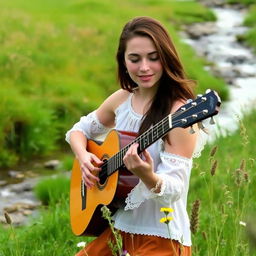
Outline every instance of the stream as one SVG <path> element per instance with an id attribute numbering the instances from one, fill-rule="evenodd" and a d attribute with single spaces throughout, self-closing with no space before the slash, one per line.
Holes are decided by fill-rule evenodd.
<path id="1" fill-rule="evenodd" d="M 214 63 L 214 67 L 204 67 L 222 77 L 230 85 L 230 100 L 222 104 L 220 113 L 216 117 L 217 124 L 219 128 L 214 127 L 212 130 L 219 134 L 226 134 L 234 131 L 238 126 L 238 117 L 241 118 L 244 112 L 245 113 L 249 111 L 256 101 L 256 89 L 254 88 L 256 84 L 256 59 L 251 50 L 237 41 L 237 36 L 243 34 L 248 30 L 242 24 L 246 14 L 246 10 L 223 6 L 220 8 L 213 7 L 212 9 L 218 19 L 215 23 L 207 24 L 207 33 L 205 33 L 205 28 L 204 26 L 200 37 L 200 32 L 196 31 L 197 35 L 191 37 L 185 36 L 184 41 L 195 49 L 198 55 L 202 56 L 212 63 Z M 191 32 L 201 28 L 194 25 L 190 29 Z"/>
<path id="2" fill-rule="evenodd" d="M 256 100 L 256 89 L 253 88 L 256 84 L 256 59 L 250 50 L 235 40 L 237 36 L 246 32 L 247 28 L 242 25 L 246 12 L 244 9 L 236 9 L 232 7 L 226 7 L 222 6 L 221 8 L 212 8 L 217 17 L 217 21 L 213 23 L 200 24 L 200 28 L 197 24 L 192 25 L 187 33 L 183 36 L 183 40 L 194 48 L 198 55 L 203 56 L 214 64 L 214 68 L 205 66 L 205 68 L 224 78 L 230 87 L 230 101 L 223 103 L 220 112 L 215 119 L 216 119 L 219 129 L 215 126 L 210 130 L 223 134 L 231 132 L 237 129 L 237 116 L 242 117 L 243 112 L 247 112 Z M 32 172 L 27 171 L 24 178 L 25 171 L 9 171 L 8 175 L 3 176 L 4 172 L 0 172 L 0 222 L 5 222 L 3 215 L 3 209 L 7 210 L 11 214 L 15 224 L 19 225 L 24 222 L 27 216 L 32 215 L 39 203 L 34 196 L 32 190 L 34 185 L 41 174 L 38 175 L 38 168 L 33 168 Z"/>

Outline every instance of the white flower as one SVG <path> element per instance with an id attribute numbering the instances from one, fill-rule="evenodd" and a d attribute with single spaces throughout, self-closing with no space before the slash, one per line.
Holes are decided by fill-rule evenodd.
<path id="1" fill-rule="evenodd" d="M 240 220 L 239 224 L 245 227 L 246 227 L 247 224 L 245 222 L 241 221 Z"/>
<path id="2" fill-rule="evenodd" d="M 77 243 L 77 247 L 83 247 L 83 249 L 86 245 L 86 242 L 82 242 L 84 241 Z"/>

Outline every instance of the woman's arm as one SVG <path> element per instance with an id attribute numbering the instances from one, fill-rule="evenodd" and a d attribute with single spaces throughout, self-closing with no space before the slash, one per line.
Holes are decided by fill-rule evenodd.
<path id="1" fill-rule="evenodd" d="M 139 177 L 149 190 L 153 189 L 155 193 L 160 192 L 161 186 L 161 178 L 158 174 L 154 172 L 154 164 L 152 159 L 150 155 L 146 149 L 143 153 L 145 158 L 144 161 L 137 153 L 138 144 L 133 144 L 129 149 L 126 154 L 124 158 L 124 162 L 127 168 L 134 174 Z M 195 147 L 197 134 L 190 134 L 188 129 L 179 128 L 175 128 L 168 133 L 165 137 L 164 142 L 164 151 L 172 154 L 187 158 L 191 158 Z M 176 111 L 179 107 L 183 105 L 183 102 L 177 102 L 174 106 L 172 112 Z"/>
<path id="2" fill-rule="evenodd" d="M 92 174 L 92 171 L 101 171 L 98 167 L 102 162 L 98 157 L 91 153 L 87 151 L 87 139 L 94 139 L 94 137 L 102 132 L 103 133 L 107 132 L 110 128 L 114 127 L 115 123 L 115 109 L 128 97 L 129 93 L 123 90 L 118 90 L 106 99 L 97 110 L 81 118 L 79 122 L 75 124 L 71 130 L 67 132 L 66 140 L 70 143 L 72 150 L 79 161 L 82 172 L 82 176 L 86 186 L 90 187 L 93 186 L 95 181 L 98 181 L 98 177 Z"/>

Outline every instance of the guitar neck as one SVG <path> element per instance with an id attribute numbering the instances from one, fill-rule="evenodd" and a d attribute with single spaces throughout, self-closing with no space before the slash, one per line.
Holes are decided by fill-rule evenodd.
<path id="1" fill-rule="evenodd" d="M 116 171 L 122 167 L 123 167 L 123 158 L 125 155 L 130 146 L 135 143 L 138 143 L 138 152 L 139 154 L 159 139 L 161 138 L 169 132 L 172 128 L 172 122 L 171 115 L 168 115 L 163 119 L 148 130 L 139 136 L 133 141 L 129 144 L 123 148 L 116 154 L 109 159 L 108 160 L 106 164 L 107 172 L 107 176 L 109 176 Z"/>
<path id="2" fill-rule="evenodd" d="M 159 139 L 165 135 L 172 129 L 176 127 L 180 127 L 185 128 L 191 126 L 195 123 L 199 122 L 207 118 L 215 115 L 219 112 L 219 108 L 221 104 L 221 101 L 218 95 L 215 91 L 209 90 L 206 94 L 199 96 L 195 100 L 191 100 L 187 103 L 182 106 L 174 113 L 167 116 L 160 121 L 129 144 L 123 148 L 116 154 L 109 159 L 101 166 L 103 171 L 98 176 L 109 176 L 123 166 L 123 158 L 131 145 L 135 143 L 139 143 L 138 152 L 139 154 L 148 147 Z"/>

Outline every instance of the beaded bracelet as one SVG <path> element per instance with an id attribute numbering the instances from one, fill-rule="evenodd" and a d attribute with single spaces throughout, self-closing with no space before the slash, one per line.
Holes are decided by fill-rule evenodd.
<path id="1" fill-rule="evenodd" d="M 162 183 L 162 179 L 160 178 L 159 178 L 155 186 L 156 187 L 151 188 L 150 191 L 150 192 L 155 193 L 155 191 L 156 191 L 161 187 Z"/>

